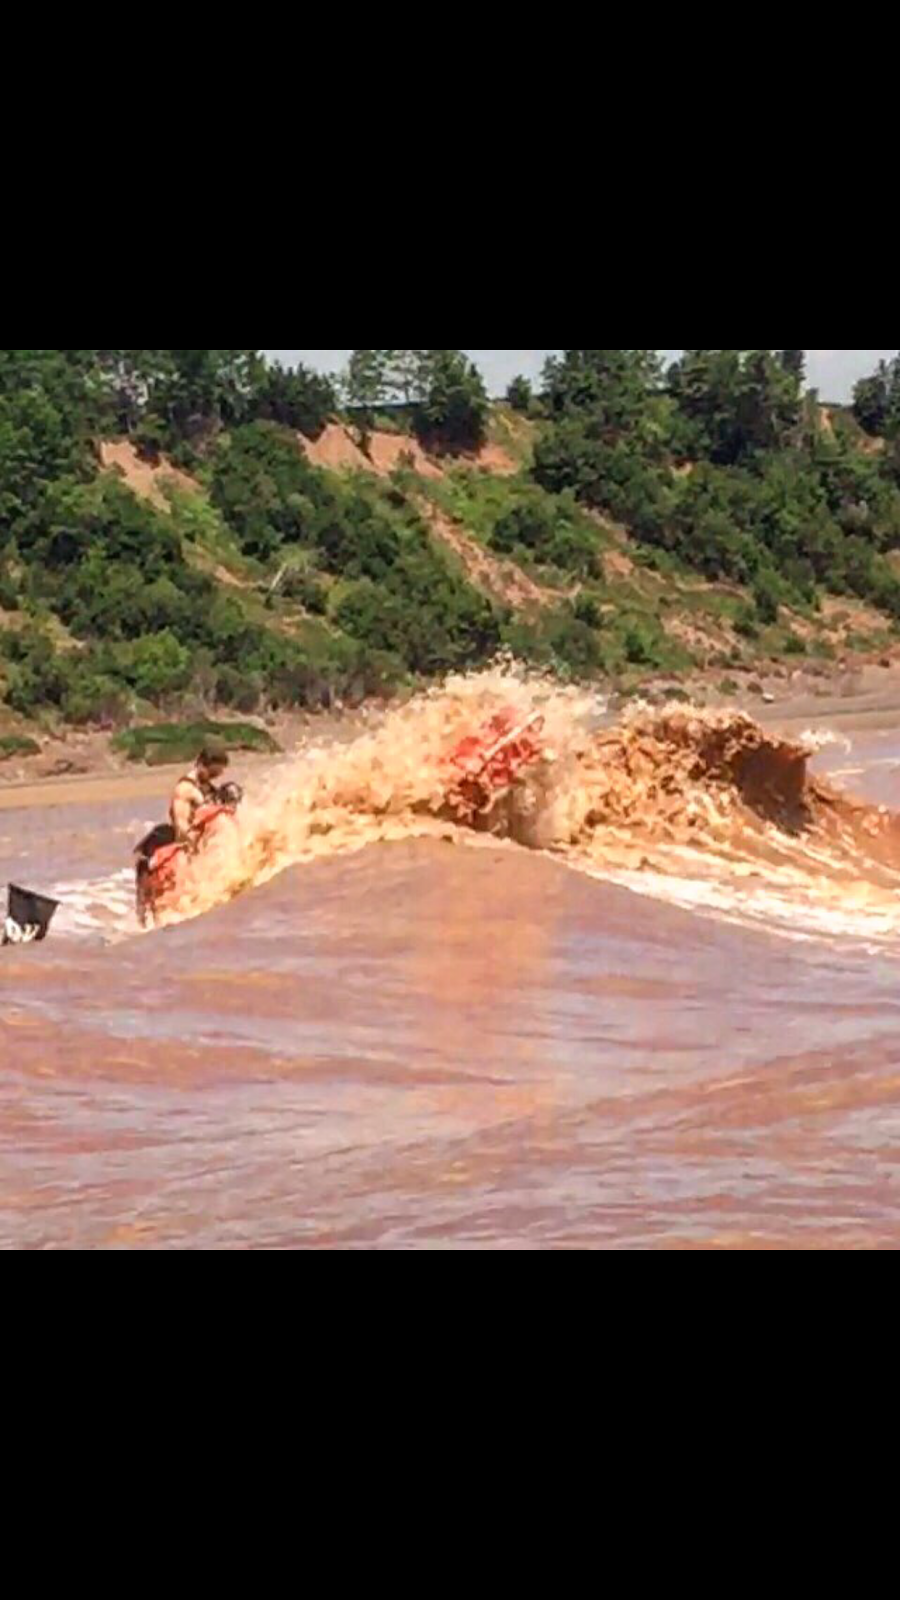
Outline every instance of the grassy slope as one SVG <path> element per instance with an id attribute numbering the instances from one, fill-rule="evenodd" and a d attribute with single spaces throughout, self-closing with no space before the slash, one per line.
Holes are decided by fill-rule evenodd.
<path id="1" fill-rule="evenodd" d="M 483 468 L 442 463 L 442 474 L 425 478 L 405 469 L 397 476 L 408 494 L 433 520 L 433 535 L 478 586 L 523 614 L 561 606 L 581 596 L 594 600 L 600 616 L 599 637 L 604 668 L 626 691 L 651 678 L 699 671 L 724 684 L 768 671 L 783 674 L 799 666 L 826 673 L 830 661 L 850 655 L 883 653 L 897 637 L 885 616 L 845 597 L 824 602 L 821 612 L 799 616 L 782 611 L 778 623 L 747 636 L 748 596 L 736 586 L 706 583 L 671 558 L 633 544 L 625 531 L 597 517 L 590 518 L 603 575 L 580 582 L 571 573 L 492 554 L 489 541 L 496 520 L 530 492 L 527 473 L 538 428 L 503 405 L 492 413 L 489 442 L 519 466 L 519 474 L 496 476 Z M 283 561 L 267 565 L 247 559 L 209 501 L 203 486 L 180 477 L 177 483 L 163 482 L 163 494 L 178 501 L 180 520 L 189 530 L 184 554 L 191 563 L 213 577 L 253 620 L 304 641 L 312 648 L 334 630 L 328 619 L 307 614 L 300 603 L 270 592 Z M 25 725 L 0 705 L 0 735 L 27 734 Z M 341 580 L 315 573 L 334 605 L 344 589 Z M 79 648 L 55 619 L 49 619 L 62 648 Z M 0 616 L 2 625 L 17 626 L 19 618 Z"/>
<path id="2" fill-rule="evenodd" d="M 886 649 L 895 637 L 888 619 L 871 608 L 844 597 L 824 602 L 821 613 L 796 614 L 783 609 L 777 622 L 748 637 L 746 627 L 750 603 L 748 594 L 737 585 L 708 583 L 673 558 L 633 543 L 624 530 L 598 517 L 593 519 L 603 567 L 603 579 L 573 581 L 572 576 L 522 561 L 527 576 L 556 592 L 560 603 L 575 593 L 594 599 L 602 616 L 601 634 L 604 662 L 609 673 L 632 685 L 657 671 L 679 673 L 693 669 L 755 673 L 774 664 L 776 668 L 828 662 L 852 652 L 873 653 Z M 441 481 L 422 484 L 422 492 L 487 548 L 496 519 L 523 495 L 522 479 L 493 479 L 458 468 Z M 625 639 L 636 628 L 645 636 L 653 661 L 629 662 Z"/>
<path id="3" fill-rule="evenodd" d="M 500 404 L 492 411 L 489 442 L 519 466 L 517 476 L 499 475 L 467 465 L 445 466 L 441 476 L 427 478 L 405 471 L 399 477 L 420 506 L 433 508 L 463 535 L 450 557 L 466 566 L 473 582 L 519 609 L 534 609 L 536 590 L 551 607 L 581 594 L 595 600 L 601 615 L 601 647 L 605 669 L 629 688 L 653 675 L 694 671 L 756 674 L 767 668 L 783 671 L 802 665 L 821 672 L 839 656 L 884 652 L 896 637 L 887 618 L 873 609 L 843 597 L 825 602 L 820 613 L 802 616 L 782 611 L 778 623 L 746 634 L 749 596 L 736 585 L 707 583 L 672 558 L 633 544 L 625 531 L 596 516 L 592 520 L 604 577 L 580 582 L 569 574 L 521 560 L 491 558 L 490 536 L 497 519 L 527 492 L 527 475 L 539 426 Z M 187 558 L 209 574 L 258 621 L 313 644 L 331 627 L 327 620 L 307 615 L 298 603 L 267 595 L 282 562 L 265 567 L 244 557 L 198 484 L 192 494 L 182 485 L 165 487 L 192 524 Z M 643 640 L 649 660 L 629 660 L 629 643 L 636 634 Z M 341 580 L 316 575 L 336 601 L 342 591 Z M 465 544 L 477 546 L 485 559 L 466 559 Z M 500 568 L 513 569 L 513 582 L 504 584 Z M 524 581 L 515 583 L 517 565 Z"/>

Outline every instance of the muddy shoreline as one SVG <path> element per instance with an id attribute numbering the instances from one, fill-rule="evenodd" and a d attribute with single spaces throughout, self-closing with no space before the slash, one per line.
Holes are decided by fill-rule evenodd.
<path id="1" fill-rule="evenodd" d="M 184 771 L 185 762 L 149 767 L 115 754 L 110 747 L 113 735 L 70 729 L 63 735 L 40 740 L 38 733 L 32 736 L 43 744 L 39 755 L 20 758 L 13 757 L 0 764 L 0 812 L 32 805 L 45 807 L 65 804 L 96 803 L 110 797 L 137 798 L 168 794 L 179 775 Z M 365 725 L 365 715 L 360 715 L 359 723 L 327 714 L 318 717 L 300 714 L 267 722 L 264 726 L 280 746 L 281 754 L 234 751 L 231 762 L 236 774 L 267 768 L 284 761 L 304 745 L 339 736 L 339 728 Z"/>

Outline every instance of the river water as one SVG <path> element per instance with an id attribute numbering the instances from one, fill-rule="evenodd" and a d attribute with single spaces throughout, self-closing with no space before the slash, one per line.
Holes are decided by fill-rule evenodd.
<path id="1" fill-rule="evenodd" d="M 252 777 L 240 828 L 181 921 L 141 934 L 134 919 L 128 853 L 161 806 L 122 792 L 0 810 L 1 877 L 56 895 L 63 905 L 46 944 L 0 951 L 0 1246 L 7 1248 L 894 1248 L 900 1241 L 900 888 L 890 804 L 900 780 L 900 728 L 863 733 L 820 749 L 809 780 L 801 754 L 742 719 L 657 711 L 616 726 L 574 693 L 481 675 L 414 703 L 362 736 L 326 741 Z M 447 745 L 502 698 L 545 712 L 548 763 L 481 835 L 452 824 L 438 804 Z"/>

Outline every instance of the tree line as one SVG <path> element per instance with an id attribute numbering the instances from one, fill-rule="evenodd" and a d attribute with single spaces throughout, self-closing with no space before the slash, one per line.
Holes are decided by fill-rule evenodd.
<path id="1" fill-rule="evenodd" d="M 477 451 L 487 437 L 489 403 L 483 379 L 476 365 L 460 350 L 354 350 L 340 386 L 346 405 L 362 417 L 364 432 L 373 426 L 379 410 L 390 405 L 408 408 L 412 427 L 427 447 L 455 452 Z"/>
<path id="2" fill-rule="evenodd" d="M 499 620 L 490 605 L 436 549 L 410 501 L 391 486 L 340 480 L 311 466 L 297 446 L 296 430 L 315 436 L 336 410 L 335 381 L 307 370 L 271 366 L 257 351 L 4 351 L 0 352 L 0 682 L 8 707 L 28 717 L 44 710 L 75 721 L 122 720 L 138 702 L 163 704 L 187 694 L 246 711 L 265 705 L 315 705 L 394 689 L 408 678 L 482 660 L 501 643 Z M 288 558 L 288 590 L 301 624 L 293 629 L 219 585 L 196 559 L 197 504 L 174 501 L 168 513 L 136 497 L 120 478 L 100 471 L 99 440 L 125 435 L 149 457 L 160 451 L 197 474 L 207 515 L 262 576 L 270 563 Z M 444 352 L 431 368 L 438 376 L 453 369 Z M 437 392 L 433 385 L 421 399 L 426 410 Z"/>
<path id="3" fill-rule="evenodd" d="M 687 350 L 665 371 L 655 350 L 567 351 L 547 362 L 538 404 L 543 423 L 535 453 L 534 476 L 549 492 L 572 492 L 581 502 L 625 524 L 638 541 L 678 557 L 708 577 L 730 579 L 750 586 L 762 622 L 773 620 L 780 605 L 815 605 L 822 589 L 859 595 L 900 620 L 900 580 L 886 558 L 900 543 L 900 357 L 857 386 L 852 409 L 824 414 L 816 395 L 804 391 L 805 352 L 762 350 Z M 882 447 L 875 451 L 860 448 L 861 430 L 882 432 Z"/>
<path id="4" fill-rule="evenodd" d="M 242 711 L 391 692 L 403 682 L 487 660 L 502 644 L 549 665 L 587 674 L 599 667 L 603 618 L 589 588 L 603 582 L 592 512 L 621 521 L 653 560 L 676 558 L 706 576 L 745 584 L 753 600 L 747 631 L 776 619 L 780 606 L 816 607 L 823 589 L 859 595 L 900 621 L 900 582 L 888 555 L 900 547 L 900 356 L 857 384 L 852 407 L 825 413 L 805 388 L 805 352 L 687 350 L 666 370 L 655 351 L 565 351 L 548 362 L 538 390 L 517 379 L 508 398 L 537 422 L 533 466 L 486 531 L 493 548 L 562 575 L 561 587 L 586 591 L 528 624 L 484 598 L 431 539 L 416 504 L 416 484 L 337 477 L 314 468 L 297 447 L 297 430 L 314 437 L 344 403 L 375 423 L 380 405 L 401 403 L 432 448 L 470 451 L 484 439 L 490 413 L 482 378 L 463 351 L 354 351 L 343 375 L 272 365 L 257 351 L 20 351 L 0 350 L 0 687 L 8 706 L 25 716 L 46 711 L 75 721 L 122 720 L 144 702 L 165 706 L 187 695 Z M 168 513 L 136 498 L 121 480 L 100 471 L 98 441 L 125 435 L 150 457 L 161 451 L 194 472 L 204 493 L 192 502 L 174 499 Z M 268 611 L 215 581 L 197 558 L 198 523 L 205 518 L 271 590 Z M 634 635 L 627 658 L 638 664 L 652 659 L 649 641 Z"/>

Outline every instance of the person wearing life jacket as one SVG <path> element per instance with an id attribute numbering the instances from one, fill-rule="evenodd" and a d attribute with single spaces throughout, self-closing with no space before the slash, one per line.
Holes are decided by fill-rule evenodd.
<path id="1" fill-rule="evenodd" d="M 192 766 L 179 781 L 172 797 L 169 815 L 176 842 L 193 848 L 196 843 L 195 819 L 198 811 L 219 798 L 217 785 L 229 766 L 229 756 L 224 741 L 209 739 Z"/>
<path id="2" fill-rule="evenodd" d="M 177 844 L 183 845 L 191 854 L 198 846 L 200 833 L 196 825 L 197 814 L 202 808 L 219 800 L 233 805 L 239 802 L 242 793 L 235 784 L 219 790 L 216 783 L 228 767 L 229 759 L 227 748 L 222 741 L 209 739 L 193 765 L 177 784 L 171 800 L 168 823 L 158 825 L 139 843 L 134 852 L 136 875 L 136 904 L 139 921 L 145 926 L 150 908 L 149 885 L 152 861 L 157 852 Z"/>

